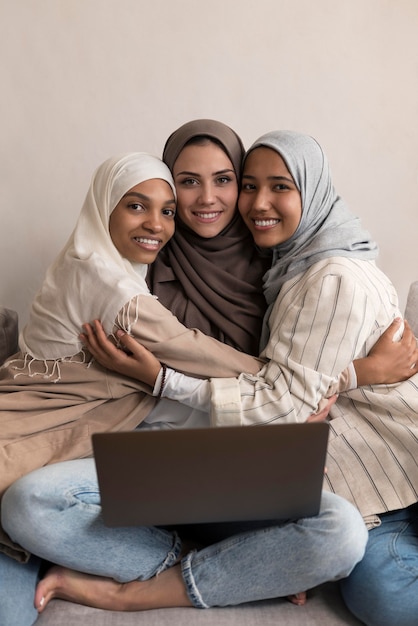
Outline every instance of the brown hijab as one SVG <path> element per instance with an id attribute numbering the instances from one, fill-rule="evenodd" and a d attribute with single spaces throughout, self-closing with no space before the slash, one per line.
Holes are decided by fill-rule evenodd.
<path id="1" fill-rule="evenodd" d="M 237 211 L 232 221 L 219 235 L 211 238 L 201 238 L 178 219 L 175 235 L 159 255 L 150 269 L 147 279 L 152 292 L 189 328 L 196 328 L 213 337 L 244 352 L 258 355 L 261 327 L 266 305 L 262 290 L 262 277 L 270 264 L 268 259 L 261 258 L 254 245 L 252 237 Z M 213 120 L 195 120 L 181 126 L 167 140 L 163 153 L 163 159 L 171 171 L 178 156 L 187 143 L 198 137 L 206 137 L 214 141 L 225 151 L 232 163 L 238 180 L 240 180 L 242 159 L 244 154 L 244 147 L 238 135 L 228 126 Z"/>

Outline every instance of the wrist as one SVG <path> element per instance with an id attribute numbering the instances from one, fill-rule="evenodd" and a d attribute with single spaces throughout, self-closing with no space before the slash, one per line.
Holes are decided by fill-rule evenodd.
<path id="1" fill-rule="evenodd" d="M 165 364 L 161 364 L 161 366 L 155 378 L 153 389 L 153 397 L 161 398 L 163 393 L 166 381 L 167 371 L 167 367 Z"/>
<path id="2" fill-rule="evenodd" d="M 372 355 L 370 355 L 354 361 L 354 365 L 357 378 L 357 386 L 363 386 L 377 384 L 381 384 L 384 380 L 384 371 L 381 365 L 381 360 Z"/>
<path id="3" fill-rule="evenodd" d="M 372 354 L 365 357 L 366 365 L 366 372 L 365 376 L 368 377 L 367 384 L 381 384 L 385 379 L 384 362 L 373 354 Z"/>

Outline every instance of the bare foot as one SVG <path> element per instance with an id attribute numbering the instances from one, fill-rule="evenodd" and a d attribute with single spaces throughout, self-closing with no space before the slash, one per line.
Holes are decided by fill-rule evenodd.
<path id="1" fill-rule="evenodd" d="M 161 608 L 185 606 L 192 606 L 185 589 L 179 566 L 172 567 L 159 575 L 147 581 L 134 581 L 126 583 L 118 583 L 112 579 L 90 575 L 61 567 L 53 566 L 37 586 L 34 604 L 39 613 L 43 611 L 51 599 L 58 598 L 97 608 L 118 611 L 135 611 L 156 608 Z"/>
<path id="2" fill-rule="evenodd" d="M 299 592 L 299 593 L 288 596 L 287 599 L 292 603 L 296 605 L 301 606 L 305 604 L 307 599 L 307 595 L 306 592 Z"/>

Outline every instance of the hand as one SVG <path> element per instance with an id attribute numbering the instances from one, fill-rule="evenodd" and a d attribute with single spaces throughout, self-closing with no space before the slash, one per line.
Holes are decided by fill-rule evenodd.
<path id="1" fill-rule="evenodd" d="M 317 413 L 312 414 L 307 418 L 306 422 L 324 422 L 328 416 L 329 412 L 331 408 L 338 398 L 338 394 L 336 394 L 327 399 L 321 400 L 320 407 Z"/>
<path id="2" fill-rule="evenodd" d="M 364 360 L 367 367 L 367 372 L 362 369 L 360 377 L 357 368 L 357 360 L 356 363 L 356 368 L 359 385 L 376 384 L 389 384 L 398 382 L 409 379 L 412 375 L 418 372 L 418 351 L 416 339 L 408 323 L 404 322 L 404 330 L 402 338 L 398 341 L 393 341 L 393 337 L 399 329 L 402 320 L 397 318 L 382 335 L 370 351 L 368 356 Z"/>
<path id="3" fill-rule="evenodd" d="M 104 367 L 118 373 L 138 380 L 154 387 L 156 379 L 161 368 L 161 364 L 152 353 L 140 344 L 132 337 L 120 330 L 116 334 L 117 338 L 124 347 L 128 350 L 129 354 L 124 350 L 117 347 L 107 338 L 100 320 L 95 320 L 92 325 L 84 323 L 83 328 L 85 332 L 80 335 L 80 338 L 95 359 Z"/>

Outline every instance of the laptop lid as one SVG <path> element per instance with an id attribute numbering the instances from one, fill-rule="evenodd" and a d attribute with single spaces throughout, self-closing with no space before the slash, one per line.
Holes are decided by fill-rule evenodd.
<path id="1" fill-rule="evenodd" d="M 131 432 L 99 433 L 92 436 L 104 521 L 107 526 L 163 525 L 299 518 L 318 514 L 320 504 L 329 427 L 327 423 L 306 423 L 300 424 L 262 425 L 239 427 L 163 430 L 139 430 Z"/>

